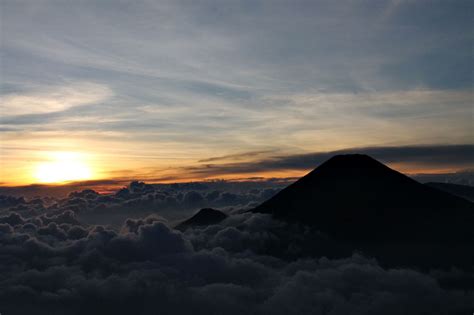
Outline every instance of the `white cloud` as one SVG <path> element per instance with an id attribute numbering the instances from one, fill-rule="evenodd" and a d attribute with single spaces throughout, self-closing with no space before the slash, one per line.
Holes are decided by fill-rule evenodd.
<path id="1" fill-rule="evenodd" d="M 10 116 L 32 114 L 42 114 L 63 111 L 73 107 L 85 105 L 94 104 L 105 101 L 113 95 L 111 89 L 104 85 L 86 82 L 77 82 L 72 84 L 60 86 L 48 87 L 45 89 L 25 94 L 13 93 L 1 96 L 1 101 L 0 110 L 3 116 Z"/>

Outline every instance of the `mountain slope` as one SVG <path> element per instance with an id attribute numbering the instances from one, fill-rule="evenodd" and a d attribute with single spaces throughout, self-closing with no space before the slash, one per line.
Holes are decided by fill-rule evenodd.
<path id="1" fill-rule="evenodd" d="M 210 208 L 204 208 L 190 218 L 178 224 L 175 228 L 179 230 L 184 230 L 189 227 L 202 226 L 216 224 L 227 218 L 227 215 L 220 211 Z"/>
<path id="2" fill-rule="evenodd" d="M 314 227 L 336 239 L 356 241 L 360 240 L 371 241 L 403 241 L 407 240 L 428 241 L 470 241 L 474 240 L 471 230 L 474 223 L 474 208 L 471 202 L 419 183 L 402 174 L 395 171 L 366 155 L 353 154 L 335 156 L 273 197 L 251 211 L 257 212 L 270 213 L 279 218 L 290 221 L 297 221 Z"/>
<path id="3" fill-rule="evenodd" d="M 441 190 L 460 197 L 468 200 L 472 202 L 474 201 L 474 187 L 465 185 L 454 184 L 450 183 L 430 182 L 424 184 L 439 190 Z"/>

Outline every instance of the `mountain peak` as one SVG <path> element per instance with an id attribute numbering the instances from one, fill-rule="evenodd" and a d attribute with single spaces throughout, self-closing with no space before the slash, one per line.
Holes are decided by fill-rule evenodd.
<path id="1" fill-rule="evenodd" d="M 347 163 L 373 163 L 382 164 L 376 160 L 368 155 L 355 153 L 356 154 L 344 154 L 336 155 L 327 160 L 326 163 L 342 163 L 340 162 Z"/>
<path id="2" fill-rule="evenodd" d="M 433 228 L 430 224 L 434 220 L 442 220 L 442 216 L 459 217 L 460 213 L 470 216 L 474 213 L 473 204 L 465 200 L 423 185 L 404 175 L 386 166 L 368 155 L 358 154 L 347 154 L 334 156 L 300 179 L 251 211 L 257 212 L 270 213 L 277 217 L 288 220 L 302 222 L 316 227 L 322 231 L 337 237 L 352 239 L 359 238 L 381 237 L 383 235 L 390 237 L 400 232 L 402 225 L 405 232 L 415 234 L 423 234 L 419 227 Z"/>
<path id="3" fill-rule="evenodd" d="M 380 189 L 385 186 L 414 185 L 415 181 L 402 174 L 391 169 L 382 163 L 367 155 L 363 154 L 347 154 L 343 155 L 337 155 L 332 157 L 293 184 L 288 187 L 288 191 L 296 189 L 303 190 L 323 190 L 319 193 L 325 195 L 331 191 L 337 191 L 349 193 L 355 190 L 363 194 L 367 194 L 380 193 Z"/>
<path id="4" fill-rule="evenodd" d="M 177 225 L 176 228 L 182 230 L 192 226 L 200 226 L 207 225 L 216 224 L 227 218 L 227 215 L 221 211 L 210 208 L 203 208 L 190 218 Z"/>
<path id="5" fill-rule="evenodd" d="M 388 172 L 394 172 L 391 169 L 375 159 L 367 155 L 363 154 L 346 154 L 342 155 L 337 155 L 332 157 L 323 163 L 313 171 L 321 172 L 326 171 L 336 172 L 341 171 L 346 171 L 352 169 L 353 171 L 364 172 L 376 170 Z"/>

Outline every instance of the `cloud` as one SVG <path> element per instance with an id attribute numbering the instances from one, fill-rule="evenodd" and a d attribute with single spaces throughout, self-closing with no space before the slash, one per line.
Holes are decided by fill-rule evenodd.
<path id="1" fill-rule="evenodd" d="M 450 314 L 470 311 L 474 305 L 474 293 L 471 289 L 463 290 L 440 286 L 438 279 L 472 278 L 469 271 L 442 271 L 426 273 L 405 268 L 388 269 L 380 266 L 375 260 L 356 255 L 341 259 L 310 257 L 304 259 L 284 260 L 276 256 L 258 254 L 266 249 L 269 241 L 278 241 L 279 237 L 268 232 L 275 228 L 289 229 L 267 215 L 246 213 L 232 216 L 217 225 L 189 230 L 184 234 L 169 227 L 162 219 L 155 217 L 127 221 L 121 231 L 95 225 L 85 226 L 36 222 L 36 229 L 20 225 L 0 224 L 0 267 L 3 271 L 0 276 L 0 302 L 3 311 L 14 313 L 34 312 L 40 314 L 67 311 L 77 313 L 99 314 L 105 312 L 120 314 L 154 314 L 187 314 L 194 312 L 213 314 L 300 314 L 304 313 L 319 314 L 414 314 L 427 313 Z M 34 221 L 34 216 L 22 219 Z M 239 246 L 244 242 L 252 246 Z M 293 230 L 288 235 L 297 236 Z"/>
<path id="2" fill-rule="evenodd" d="M 275 151 L 273 150 L 265 150 L 263 151 L 256 151 L 241 153 L 233 154 L 224 156 L 214 157 L 204 159 L 197 161 L 200 163 L 204 163 L 220 161 L 225 160 L 238 160 L 251 158 L 268 153 Z"/>
<path id="3" fill-rule="evenodd" d="M 1 117 L 4 146 L 39 147 L 84 144 L 123 164 L 158 168 L 178 164 L 179 159 L 205 160 L 210 156 L 220 157 L 234 155 L 237 147 L 245 153 L 276 149 L 287 151 L 329 150 L 365 146 L 414 143 L 466 143 L 471 139 L 471 92 L 468 87 L 473 82 L 464 69 L 470 69 L 471 36 L 464 31 L 470 28 L 469 2 L 443 3 L 381 1 L 376 7 L 358 2 L 297 1 L 289 3 L 249 2 L 243 1 L 221 7 L 209 0 L 198 6 L 169 1 L 134 4 L 132 8 L 122 3 L 106 2 L 98 6 L 85 1 L 67 7 L 48 0 L 37 3 L 5 1 L 4 26 L 2 88 L 12 115 L 22 113 L 20 117 Z M 95 84 L 114 92 L 112 96 L 100 102 L 106 91 L 82 83 Z M 12 169 L 18 159 L 8 159 L 6 168 Z M 37 105 L 25 107 L 25 102 Z"/>
<path id="4" fill-rule="evenodd" d="M 85 82 L 77 82 L 72 84 L 61 86 L 46 87 L 36 92 L 31 92 L 27 94 L 17 93 L 3 94 L 1 97 L 1 105 L 0 109 L 5 115 L 3 120 L 10 116 L 27 115 L 35 115 L 61 112 L 74 107 L 96 104 L 104 101 L 111 97 L 113 93 L 108 87 L 100 84 Z"/>
<path id="5" fill-rule="evenodd" d="M 96 189 L 97 191 L 104 192 L 108 192 L 110 189 L 117 190 L 129 184 L 131 180 L 125 179 L 108 179 L 104 180 L 94 180 L 69 183 L 62 185 L 57 185 L 37 184 L 22 186 L 0 186 L 0 194 L 5 195 L 5 198 L 12 198 L 7 196 L 22 196 L 31 198 L 37 196 L 66 197 L 71 191 L 81 191 L 90 188 Z"/>
<path id="6" fill-rule="evenodd" d="M 150 215 L 159 216 L 163 222 L 173 222 L 178 221 L 204 207 L 218 208 L 228 213 L 236 209 L 248 209 L 257 205 L 272 196 L 280 190 L 287 182 L 229 182 L 225 181 L 166 184 L 146 184 L 142 182 L 135 181 L 124 187 L 107 190 L 108 194 L 101 194 L 96 191 L 85 187 L 94 187 L 94 182 L 89 186 L 85 184 L 78 185 L 54 186 L 49 191 L 47 186 L 35 187 L 32 191 L 31 186 L 0 189 L 0 193 L 20 195 L 24 192 L 28 197 L 15 197 L 0 195 L 0 223 L 21 224 L 31 223 L 20 218 L 34 216 L 44 224 L 54 223 L 60 226 L 65 224 L 73 226 L 82 222 L 92 224 L 106 224 L 116 228 L 129 218 L 133 221 L 128 221 L 130 231 L 137 231 L 138 225 L 131 219 Z M 98 188 L 105 183 L 100 181 Z M 72 232 L 81 235 L 81 231 Z M 76 188 L 80 190 L 70 192 Z M 36 197 L 42 195 L 48 197 Z"/>
<path id="7" fill-rule="evenodd" d="M 201 166 L 185 168 L 186 170 L 200 176 L 221 176 L 225 174 L 258 173 L 271 171 L 294 170 L 311 170 L 326 160 L 335 155 L 342 154 L 351 154 L 356 153 L 367 154 L 379 160 L 384 163 L 396 163 L 408 165 L 412 164 L 416 167 L 429 169 L 438 168 L 469 168 L 473 167 L 472 157 L 474 156 L 474 145 L 468 144 L 461 145 L 423 145 L 382 147 L 368 147 L 354 148 L 335 151 L 310 153 L 291 155 L 272 156 L 252 162 L 211 164 L 205 164 Z"/>
<path id="8" fill-rule="evenodd" d="M 188 228 L 182 232 L 172 229 L 173 224 L 161 216 L 163 207 L 172 199 L 176 208 L 202 202 L 233 204 L 251 200 L 257 201 L 275 192 L 274 187 L 255 183 L 232 183 L 220 182 L 156 185 L 135 182 L 111 195 L 101 195 L 92 190 L 76 191 L 61 199 L 41 198 L 5 198 L 0 217 L 0 268 L 0 303 L 2 311 L 24 313 L 35 311 L 41 315 L 75 309 L 78 313 L 153 314 L 187 314 L 194 312 L 213 314 L 270 314 L 380 314 L 411 314 L 430 313 L 449 314 L 468 311 L 474 306 L 474 276 L 470 270 L 458 269 L 415 270 L 416 262 L 401 267 L 384 258 L 380 262 L 343 249 L 319 232 L 296 224 L 280 221 L 267 214 L 242 212 L 240 207 L 226 210 L 229 216 L 218 224 Z M 88 223 L 82 212 L 105 213 L 107 225 Z M 126 218 L 119 227 L 111 224 L 115 211 L 123 211 Z M 153 209 L 154 214 L 142 217 L 141 209 Z"/>
<path id="9" fill-rule="evenodd" d="M 462 36 L 462 31 L 470 27 L 469 2 L 459 1 L 456 5 L 439 3 L 432 5 L 425 3 L 403 2 L 394 6 L 392 1 L 384 1 L 375 7 L 362 3 L 329 3 L 325 1 L 285 3 L 276 4 L 265 1 L 256 4 L 243 1 L 217 9 L 213 1 L 206 1 L 200 6 L 164 1 L 159 4 L 149 3 L 135 4 L 132 14 L 126 14 L 125 5 L 107 3 L 97 6 L 83 1 L 70 7 L 58 6 L 48 0 L 38 4 L 20 4 L 8 0 L 3 9 L 9 13 L 5 25 L 9 33 L 16 35 L 5 39 L 8 49 L 29 52 L 43 63 L 54 62 L 54 70 L 76 75 L 82 72 L 69 70 L 65 65 L 73 65 L 79 68 L 93 69 L 92 73 L 110 71 L 152 75 L 170 80 L 195 80 L 199 83 L 216 82 L 230 86 L 260 87 L 309 86 L 314 82 L 319 86 L 358 88 L 367 84 L 382 85 L 392 77 L 400 77 L 394 71 L 385 76 L 377 72 L 380 66 L 417 57 L 427 51 L 440 51 L 439 60 L 448 61 L 456 57 L 447 50 L 453 42 L 462 47 L 469 47 L 468 35 Z M 406 77 L 406 72 L 422 72 L 421 83 L 430 83 L 425 67 L 405 70 L 400 76 Z M 393 39 L 404 38 L 404 44 L 393 46 Z M 288 25 L 281 25 L 281 19 L 294 21 Z M 80 18 L 72 12 L 90 13 Z M 455 54 L 468 55 L 462 48 Z M 73 35 L 81 41 L 67 40 Z M 429 60 L 430 65 L 436 66 L 436 60 Z M 443 76 L 443 83 L 453 81 Z M 449 74 L 449 69 L 441 68 L 442 72 Z M 140 16 L 141 24 L 135 21 Z M 113 22 L 115 27 L 106 27 Z M 50 23 L 39 23 L 47 19 Z M 423 12 L 423 19 L 417 18 Z M 200 89 L 214 91 L 206 87 Z M 461 59 L 464 66 L 467 60 Z"/>

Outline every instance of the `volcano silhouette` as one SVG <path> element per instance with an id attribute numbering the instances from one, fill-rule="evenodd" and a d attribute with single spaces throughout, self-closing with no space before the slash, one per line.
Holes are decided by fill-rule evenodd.
<path id="1" fill-rule="evenodd" d="M 419 183 L 366 155 L 353 154 L 334 156 L 311 172 L 252 210 L 253 212 L 270 213 L 275 217 L 288 221 L 295 221 L 314 227 L 335 239 L 355 241 L 391 241 L 468 242 L 473 243 L 474 204 L 464 199 Z"/>
<path id="2" fill-rule="evenodd" d="M 200 210 L 194 215 L 190 218 L 180 223 L 175 228 L 179 230 L 184 230 L 189 227 L 204 226 L 208 225 L 217 224 L 227 218 L 227 215 L 221 211 L 210 208 L 205 208 Z"/>

